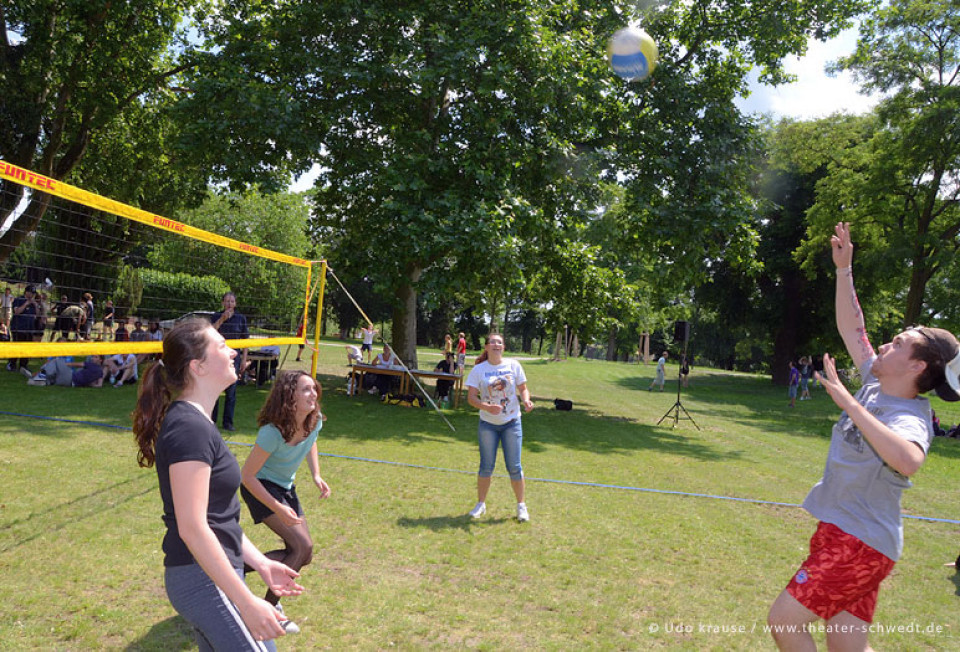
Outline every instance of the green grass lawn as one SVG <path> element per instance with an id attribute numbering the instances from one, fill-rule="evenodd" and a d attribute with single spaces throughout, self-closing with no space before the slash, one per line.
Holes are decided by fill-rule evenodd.
<path id="1" fill-rule="evenodd" d="M 767 608 L 802 562 L 815 521 L 799 508 L 717 498 L 721 497 L 798 504 L 820 476 L 837 409 L 822 390 L 790 410 L 785 388 L 773 387 L 768 378 L 695 368 L 681 400 L 695 422 L 655 424 L 676 401 L 676 366 L 669 366 L 666 392 L 647 392 L 654 367 L 581 360 L 523 362 L 537 409 L 524 417 L 524 463 L 532 522 L 518 525 L 510 486 L 499 462 L 485 517 L 474 523 L 465 514 L 475 504 L 476 412 L 468 407 L 444 412 L 455 432 L 431 410 L 380 405 L 372 395 L 346 396 L 344 348 L 322 345 L 320 369 L 326 422 L 320 442 L 322 472 L 334 493 L 321 503 L 311 482 L 302 483 L 301 495 L 316 544 L 314 563 L 303 570 L 304 595 L 283 602 L 303 633 L 280 640 L 281 649 L 408 649 L 456 647 L 474 649 L 774 649 L 764 629 Z M 128 428 L 136 388 L 71 389 L 27 387 L 19 374 L 0 372 L 0 410 L 88 422 L 81 424 L 0 414 L 0 636 L 4 649 L 195 649 L 190 632 L 168 604 L 162 587 L 161 510 L 155 470 L 137 468 L 135 446 Z M 960 649 L 957 613 L 960 578 L 944 565 L 960 552 L 960 524 L 905 519 L 905 554 L 883 586 L 875 622 L 900 630 L 870 636 L 876 649 L 916 650 Z M 905 514 L 958 520 L 956 483 L 960 441 L 938 438 L 904 501 Z M 245 385 L 238 391 L 237 432 L 227 437 L 242 464 L 255 437 L 255 416 L 268 391 Z M 244 508 L 242 526 L 263 551 L 277 542 L 265 526 L 253 526 Z M 944 424 L 960 422 L 960 409 L 933 399 Z M 556 397 L 574 400 L 572 413 L 552 410 Z M 440 354 L 423 350 L 420 367 L 433 367 Z M 247 578 L 261 592 L 259 577 Z"/>

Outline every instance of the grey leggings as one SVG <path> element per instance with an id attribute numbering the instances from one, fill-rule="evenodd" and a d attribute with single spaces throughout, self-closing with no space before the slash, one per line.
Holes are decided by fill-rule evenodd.
<path id="1" fill-rule="evenodd" d="M 214 583 L 198 564 L 165 567 L 165 588 L 171 604 L 182 617 L 193 626 L 196 640 L 201 651 L 219 651 L 252 650 L 276 652 L 276 647 L 273 641 L 260 642 L 256 641 L 243 621 L 237 608 Z M 243 569 L 235 569 L 238 575 L 243 578 Z"/>

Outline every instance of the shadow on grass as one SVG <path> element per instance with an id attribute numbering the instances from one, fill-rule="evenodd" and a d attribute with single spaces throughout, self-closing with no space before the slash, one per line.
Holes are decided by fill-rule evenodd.
<path id="1" fill-rule="evenodd" d="M 679 398 L 701 428 L 715 418 L 752 427 L 757 427 L 769 432 L 796 436 L 829 439 L 832 427 L 839 415 L 839 410 L 825 392 L 814 393 L 814 402 L 798 402 L 798 408 L 789 408 L 786 388 L 775 387 L 765 379 L 742 375 L 711 373 L 696 377 L 687 388 L 683 388 Z M 643 377 L 626 377 L 615 380 L 616 385 L 622 388 L 646 393 L 649 380 Z M 676 383 L 670 388 L 668 382 L 668 388 L 676 396 Z"/>
<path id="2" fill-rule="evenodd" d="M 153 625 L 145 635 L 131 643 L 125 648 L 128 652 L 139 651 L 154 651 L 196 649 L 196 643 L 192 626 L 178 615 Z"/>
<path id="3" fill-rule="evenodd" d="M 545 407 L 535 412 L 535 417 L 525 422 L 523 444 L 525 450 L 536 454 L 555 446 L 601 454 L 623 454 L 642 449 L 704 460 L 720 461 L 741 458 L 741 453 L 715 448 L 707 442 L 686 437 L 683 432 L 627 419 L 610 417 L 580 409 L 569 412 L 560 412 Z M 398 442 L 405 445 L 415 445 L 427 441 L 476 443 L 478 418 L 474 410 L 445 410 L 444 415 L 457 430 L 452 432 L 431 408 L 408 408 L 380 404 L 375 397 L 363 394 L 350 396 L 334 391 L 324 393 L 324 407 L 334 405 L 337 421 L 350 424 L 349 428 L 332 428 L 324 433 L 324 437 L 357 442 Z M 328 387 L 337 387 L 336 383 L 343 384 L 338 377 L 327 376 L 320 379 Z M 545 398 L 535 397 L 535 401 L 542 405 L 550 404 Z"/>
<path id="4" fill-rule="evenodd" d="M 14 540 L 1 544 L 0 553 L 5 553 L 25 545 L 35 540 L 44 538 L 75 523 L 113 510 L 130 501 L 157 490 L 155 475 L 143 474 L 74 498 L 67 502 L 52 506 L 48 510 L 33 512 L 27 517 L 14 520 L 0 526 L 0 533 L 5 539 L 9 535 Z M 147 480 L 149 485 L 144 489 L 126 494 L 122 494 L 121 487 Z M 22 538 L 18 537 L 17 530 L 24 528 L 33 534 Z"/>
<path id="5" fill-rule="evenodd" d="M 481 520 L 474 519 L 467 514 L 453 516 L 443 516 L 416 518 L 402 517 L 397 520 L 397 524 L 401 527 L 410 528 L 425 528 L 435 532 L 440 532 L 455 529 L 467 531 L 477 527 L 483 527 L 502 524 L 516 519 L 507 517 L 497 518 L 485 518 Z"/>
<path id="6" fill-rule="evenodd" d="M 935 453 L 939 456 L 952 459 L 960 459 L 960 440 L 946 437 L 935 437 L 931 445 L 931 454 Z"/>
<path id="7" fill-rule="evenodd" d="M 955 586 L 955 595 L 960 596 L 960 571 L 955 567 L 949 571 L 951 573 L 950 580 Z"/>

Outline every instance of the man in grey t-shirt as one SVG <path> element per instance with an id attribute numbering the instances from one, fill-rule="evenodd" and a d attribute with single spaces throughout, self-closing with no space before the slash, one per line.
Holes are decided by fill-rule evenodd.
<path id="1" fill-rule="evenodd" d="M 833 431 L 824 474 L 805 499 L 804 506 L 820 523 L 811 541 L 809 557 L 771 607 L 768 620 L 775 641 L 781 649 L 816 649 L 806 625 L 820 619 L 827 621 L 827 644 L 830 649 L 865 649 L 880 584 L 902 552 L 901 492 L 911 486 L 909 477 L 921 467 L 932 438 L 930 405 L 920 394 L 934 390 L 943 400 L 960 401 L 960 344 L 950 332 L 934 328 L 911 328 L 901 333 L 875 351 L 869 341 L 852 277 L 853 248 L 848 224 L 839 223 L 831 240 L 833 260 L 837 268 L 836 299 L 836 324 L 848 352 L 864 377 L 864 385 L 853 397 L 837 376 L 835 360 L 824 354 L 824 372 L 819 377 L 831 398 L 843 412 Z"/>

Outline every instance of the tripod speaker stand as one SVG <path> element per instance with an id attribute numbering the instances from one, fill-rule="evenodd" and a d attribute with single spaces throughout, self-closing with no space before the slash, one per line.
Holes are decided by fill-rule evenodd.
<path id="1" fill-rule="evenodd" d="M 680 419 L 690 420 L 699 432 L 699 427 L 681 403 L 681 390 L 683 375 L 683 367 L 687 364 L 686 359 L 690 328 L 689 322 L 683 321 L 677 321 L 674 326 L 674 341 L 683 341 L 683 353 L 681 359 L 678 374 L 677 399 L 675 403 L 661 418 L 657 423 L 658 426 L 666 419 L 672 416 L 673 420 L 673 428 L 676 427 Z"/>

